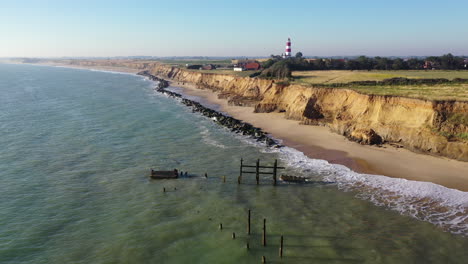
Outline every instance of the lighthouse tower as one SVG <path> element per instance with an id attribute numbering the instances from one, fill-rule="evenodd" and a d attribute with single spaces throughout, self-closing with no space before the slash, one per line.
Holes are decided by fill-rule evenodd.
<path id="1" fill-rule="evenodd" d="M 291 41 L 289 37 L 288 40 L 286 44 L 286 47 L 284 57 L 286 58 L 291 57 Z"/>

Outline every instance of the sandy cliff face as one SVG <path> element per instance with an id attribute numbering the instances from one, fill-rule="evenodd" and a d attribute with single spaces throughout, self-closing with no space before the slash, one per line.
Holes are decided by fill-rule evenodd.
<path id="1" fill-rule="evenodd" d="M 468 141 L 447 135 L 459 135 L 468 132 L 468 127 L 462 122 L 458 124 L 453 116 L 468 116 L 468 102 L 437 102 L 400 97 L 367 95 L 346 89 L 314 88 L 298 85 L 283 85 L 270 80 L 237 77 L 229 75 L 210 74 L 184 70 L 166 65 L 155 65 L 150 68 L 151 73 L 182 83 L 187 82 L 194 83 L 200 88 L 222 92 L 220 94 L 234 104 L 255 106 L 255 112 L 266 112 L 279 111 L 285 113 L 286 118 L 300 120 L 303 124 L 328 126 L 332 131 L 364 144 L 378 144 L 382 142 L 396 143 L 409 149 L 448 157 L 468 162 Z"/>

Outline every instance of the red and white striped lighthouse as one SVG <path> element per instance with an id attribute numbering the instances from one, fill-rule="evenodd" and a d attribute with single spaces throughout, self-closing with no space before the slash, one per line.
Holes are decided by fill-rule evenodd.
<path id="1" fill-rule="evenodd" d="M 285 57 L 291 57 L 291 41 L 289 37 L 288 40 L 286 44 Z"/>

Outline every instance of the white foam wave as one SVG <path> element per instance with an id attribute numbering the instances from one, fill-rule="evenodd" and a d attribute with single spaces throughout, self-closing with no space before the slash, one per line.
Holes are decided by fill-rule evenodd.
<path id="1" fill-rule="evenodd" d="M 415 181 L 398 178 L 393 178 L 380 175 L 362 174 L 353 171 L 345 166 L 336 164 L 331 164 L 325 160 L 311 159 L 304 155 L 303 153 L 289 147 L 285 147 L 278 151 L 282 160 L 290 166 L 302 171 L 304 175 L 312 177 L 320 177 L 324 181 L 329 182 L 333 182 L 341 189 L 345 191 L 353 191 L 357 193 L 358 198 L 369 200 L 379 206 L 383 206 L 418 219 L 429 222 L 453 233 L 468 236 L 468 193 L 454 189 L 447 188 L 443 186 L 428 182 Z"/>
<path id="2" fill-rule="evenodd" d="M 278 153 L 281 160 L 311 180 L 321 180 L 327 182 L 333 182 L 341 190 L 355 192 L 358 198 L 368 200 L 377 205 L 395 210 L 404 215 L 408 215 L 420 220 L 429 222 L 455 234 L 468 235 L 468 193 L 428 182 L 422 182 L 384 176 L 380 175 L 362 174 L 355 172 L 345 166 L 337 164 L 332 164 L 324 160 L 310 158 L 298 150 L 288 147 L 284 147 L 279 149 L 269 148 L 254 139 L 234 133 L 234 136 L 249 144 L 259 147 L 262 152 Z M 207 137 L 207 144 L 214 143 Z M 215 146 L 220 144 L 214 141 Z"/>
<path id="3" fill-rule="evenodd" d="M 203 127 L 203 130 L 199 133 L 202 135 L 202 139 L 204 143 L 220 148 L 225 149 L 228 147 L 226 146 L 212 138 L 209 131 L 206 127 Z"/>
<path id="4" fill-rule="evenodd" d="M 368 200 L 378 206 L 382 206 L 423 221 L 429 222 L 447 231 L 468 237 L 468 192 L 448 188 L 434 183 L 415 181 L 378 175 L 364 174 L 355 172 L 345 166 L 337 164 L 332 164 L 324 160 L 309 158 L 303 153 L 293 148 L 285 147 L 279 149 L 268 148 L 252 139 L 241 135 L 237 135 L 243 142 L 257 146 L 262 152 L 279 154 L 279 158 L 290 168 L 294 168 L 297 172 L 306 177 L 311 181 L 321 181 L 332 183 L 342 190 L 355 192 L 357 198 Z"/>

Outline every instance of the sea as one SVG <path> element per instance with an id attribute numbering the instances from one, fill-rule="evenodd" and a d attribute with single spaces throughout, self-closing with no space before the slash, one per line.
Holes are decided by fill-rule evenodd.
<path id="1" fill-rule="evenodd" d="M 270 148 L 246 136 L 234 133 L 182 104 L 180 100 L 155 92 L 155 82 L 133 74 L 31 65 L 0 64 L 0 263 L 261 263 L 263 257 L 270 263 L 468 263 L 468 193 L 430 183 L 356 173 L 346 167 L 307 157 L 290 147 Z M 259 186 L 253 174 L 244 174 L 240 185 L 238 181 L 241 158 L 244 164 L 270 166 L 277 160 L 283 174 L 306 177 L 308 181 L 303 184 L 280 182 L 274 187 L 271 175 L 261 174 Z M 188 174 L 184 177 L 168 180 L 153 180 L 149 178 L 150 170 L 171 170 L 175 168 Z M 247 232 L 249 209 L 251 213 L 251 234 Z M 284 239 L 282 259 L 279 254 L 281 235 Z M 266 245 L 263 245 L 264 219 Z"/>

